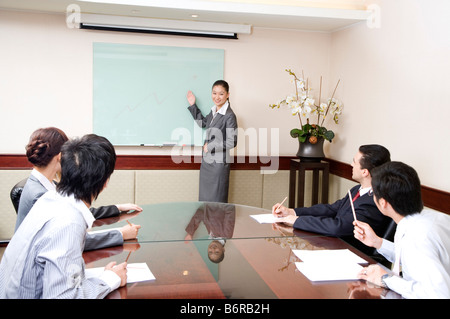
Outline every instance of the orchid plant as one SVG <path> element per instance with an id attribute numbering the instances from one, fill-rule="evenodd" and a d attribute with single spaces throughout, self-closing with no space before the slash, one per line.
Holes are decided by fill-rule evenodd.
<path id="1" fill-rule="evenodd" d="M 305 81 L 302 72 L 302 78 L 298 78 L 296 74 L 290 69 L 285 70 L 294 77 L 293 82 L 295 86 L 295 94 L 290 95 L 278 103 L 268 105 L 273 109 L 282 106 L 287 106 L 291 112 L 293 116 L 298 116 L 301 129 L 295 128 L 290 131 L 290 135 L 294 138 L 298 138 L 301 143 L 307 140 L 312 144 L 316 144 L 320 136 L 331 142 L 335 135 L 333 131 L 326 129 L 323 125 L 326 119 L 332 117 L 335 123 L 338 124 L 338 119 L 342 112 L 343 106 L 334 96 L 340 80 L 337 83 L 333 93 L 326 103 L 321 101 L 322 76 L 320 80 L 320 87 L 318 104 L 311 94 L 312 89 L 308 86 L 308 80 Z M 317 118 L 316 124 L 311 124 L 310 121 L 314 121 Z"/>

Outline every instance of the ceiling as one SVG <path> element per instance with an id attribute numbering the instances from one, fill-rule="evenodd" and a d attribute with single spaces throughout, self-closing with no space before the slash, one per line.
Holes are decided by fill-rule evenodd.
<path id="1" fill-rule="evenodd" d="M 244 1 L 228 0 L 134 0 L 86 0 L 77 1 L 70 0 L 0 0 L 0 9 L 65 14 L 69 5 L 78 5 L 82 13 L 90 13 L 111 15 L 140 17 L 164 19 L 187 20 L 211 22 L 243 24 L 255 27 L 330 32 L 366 20 L 370 13 L 365 8 L 365 0 L 311 0 L 307 1 L 285 0 L 272 1 L 266 0 L 248 0 Z"/>

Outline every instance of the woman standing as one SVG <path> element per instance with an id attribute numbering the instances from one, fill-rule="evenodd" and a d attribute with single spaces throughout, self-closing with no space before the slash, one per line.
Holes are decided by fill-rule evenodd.
<path id="1" fill-rule="evenodd" d="M 214 105 L 208 115 L 205 118 L 195 103 L 196 101 L 195 95 L 190 91 L 187 94 L 187 99 L 190 105 L 188 109 L 199 126 L 206 129 L 205 141 L 203 146 L 202 161 L 200 171 L 199 196 L 199 201 L 218 202 L 228 202 L 229 175 L 230 173 L 230 157 L 229 150 L 237 146 L 237 121 L 234 113 L 230 106 L 229 99 L 229 86 L 227 82 L 223 80 L 217 80 L 212 87 L 212 98 Z"/>

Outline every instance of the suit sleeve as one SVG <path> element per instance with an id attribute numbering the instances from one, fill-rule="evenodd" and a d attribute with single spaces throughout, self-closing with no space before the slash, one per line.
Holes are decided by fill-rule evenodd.
<path id="1" fill-rule="evenodd" d="M 354 219 L 350 202 L 347 196 L 332 205 L 313 205 L 311 211 L 307 216 L 307 209 L 301 209 L 299 217 L 294 223 L 294 227 L 303 230 L 336 237 L 353 236 L 353 232 L 354 228 L 353 223 Z M 381 214 L 374 203 L 372 197 L 366 194 L 354 202 L 355 212 L 358 220 L 369 224 L 379 237 L 387 224 L 388 218 Z"/>
<path id="2" fill-rule="evenodd" d="M 97 208 L 91 207 L 90 210 L 96 220 L 97 219 L 112 217 L 118 216 L 120 213 L 119 209 L 114 205 L 110 205 L 108 206 L 101 206 Z"/>
<path id="3" fill-rule="evenodd" d="M 200 110 L 197 106 L 198 105 L 194 104 L 190 106 L 189 105 L 188 109 L 198 126 L 204 128 L 206 127 L 207 119 L 207 118 L 203 116 Z"/>
<path id="4" fill-rule="evenodd" d="M 353 236 L 353 223 L 354 219 L 349 197 L 346 196 L 332 204 L 319 204 L 306 208 L 296 208 L 294 209 L 298 217 L 294 224 L 294 228 L 336 237 Z M 367 194 L 365 194 L 354 202 L 355 212 L 358 220 L 368 223 L 378 234 L 377 229 L 383 226 L 384 216 L 378 210 L 373 201 L 373 197 Z M 354 186 L 351 191 L 353 197 L 359 186 Z"/>
<path id="5" fill-rule="evenodd" d="M 195 232 L 198 228 L 200 224 L 204 217 L 204 210 L 203 208 L 199 208 L 191 219 L 189 223 L 186 227 L 185 229 L 188 234 L 192 236 L 193 236 Z"/>
<path id="6" fill-rule="evenodd" d="M 345 198 L 340 200 L 339 200 L 333 204 L 318 204 L 308 208 L 295 209 L 296 213 L 299 217 L 295 222 L 293 226 L 298 229 L 318 233 L 329 236 L 339 237 L 348 235 L 353 233 L 353 216 L 349 202 L 347 199 L 348 206 L 348 210 L 345 206 Z"/>
<path id="7" fill-rule="evenodd" d="M 84 251 L 94 250 L 103 248 L 116 246 L 123 245 L 124 240 L 122 234 L 119 230 L 110 230 L 105 232 L 95 233 L 87 233 L 85 242 Z"/>

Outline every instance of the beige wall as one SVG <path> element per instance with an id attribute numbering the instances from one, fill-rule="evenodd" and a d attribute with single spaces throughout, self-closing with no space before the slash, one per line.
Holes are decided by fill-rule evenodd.
<path id="1" fill-rule="evenodd" d="M 240 35 L 238 40 L 233 40 L 111 32 L 71 29 L 66 26 L 64 15 L 0 11 L 0 70 L 0 104 L 2 115 L 0 153 L 23 153 L 25 144 L 33 130 L 39 127 L 54 125 L 61 128 L 70 136 L 78 136 L 92 132 L 92 42 L 128 43 L 134 44 L 214 48 L 225 49 L 224 77 L 230 84 L 230 99 L 242 130 L 280 128 L 280 155 L 296 154 L 297 142 L 289 137 L 289 130 L 297 126 L 297 120 L 286 112 L 272 110 L 267 106 L 294 90 L 290 77 L 284 70 L 288 68 L 304 72 L 317 80 L 321 75 L 328 76 L 329 60 L 330 34 L 324 33 L 262 29 L 255 29 L 251 35 Z M 170 149 L 156 148 L 118 148 L 118 153 L 137 154 L 170 154 Z M 258 155 L 259 150 L 257 145 L 249 146 L 244 135 L 238 144 L 239 154 Z M 16 124 L 20 123 L 21 130 L 15 130 Z M 10 135 L 11 130 L 16 134 Z"/>
<path id="2" fill-rule="evenodd" d="M 367 143 L 381 143 L 391 150 L 392 159 L 402 161 L 412 166 L 418 171 L 422 184 L 450 192 L 450 170 L 448 166 L 450 151 L 450 129 L 448 123 L 450 116 L 450 92 L 449 88 L 450 60 L 450 20 L 445 16 L 450 10 L 450 1 L 400 0 L 376 1 L 381 7 L 381 27 L 370 29 L 363 25 L 359 25 L 334 33 L 331 42 L 331 73 L 333 77 L 340 77 L 343 84 L 339 93 L 345 104 L 345 113 L 340 124 L 336 144 L 329 145 L 328 152 L 334 159 L 349 163 L 349 155 L 356 145 Z"/>
<path id="3" fill-rule="evenodd" d="M 450 115 L 450 91 L 446 88 L 450 71 L 450 21 L 443 17 L 449 10 L 449 2 L 444 0 L 387 0 L 370 2 L 380 5 L 381 12 L 381 28 L 369 28 L 364 22 L 333 33 L 262 29 L 254 28 L 252 35 L 240 35 L 240 40 L 225 40 L 76 30 L 67 28 L 64 15 L 36 14 L 0 10 L 0 153 L 24 153 L 24 146 L 31 132 L 36 128 L 50 125 L 60 127 L 70 136 L 77 136 L 92 132 L 92 42 L 103 42 L 218 48 L 225 49 L 225 78 L 231 85 L 231 101 L 242 130 L 259 129 L 279 129 L 279 145 L 269 145 L 279 150 L 279 155 L 294 155 L 297 150 L 297 142 L 289 136 L 289 130 L 299 125 L 297 119 L 284 110 L 272 110 L 267 105 L 292 92 L 291 78 L 283 69 L 290 68 L 299 72 L 303 69 L 316 90 L 321 74 L 324 79 L 324 91 L 329 94 L 338 79 L 342 79 L 336 95 L 346 104 L 339 125 L 327 125 L 338 134 L 333 143 L 325 143 L 325 154 L 329 157 L 349 164 L 357 147 L 367 143 L 381 143 L 391 150 L 393 159 L 404 161 L 416 168 L 424 185 L 450 192 L 450 171 L 446 166 L 450 150 L 448 119 Z M 258 155 L 262 150 L 257 146 L 248 144 L 248 138 L 241 135 L 236 151 L 238 155 Z M 133 148 L 117 148 L 118 154 L 169 154 L 171 149 Z"/>

